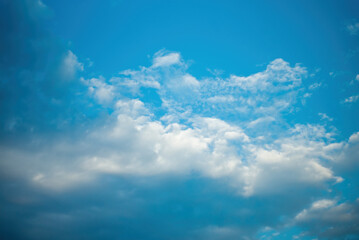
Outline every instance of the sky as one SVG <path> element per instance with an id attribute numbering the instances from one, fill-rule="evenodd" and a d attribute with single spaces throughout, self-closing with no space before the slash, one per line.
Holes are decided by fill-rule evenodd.
<path id="1" fill-rule="evenodd" d="M 359 3 L 355 0 L 283 1 L 256 0 L 250 1 L 153 0 L 149 1 L 131 0 L 0 0 L 0 239 L 78 239 L 165 240 L 354 240 L 359 238 Z"/>

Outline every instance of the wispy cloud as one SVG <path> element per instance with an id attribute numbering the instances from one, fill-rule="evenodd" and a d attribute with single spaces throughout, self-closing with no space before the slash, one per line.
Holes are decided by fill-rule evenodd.
<path id="1" fill-rule="evenodd" d="M 356 102 L 359 98 L 359 95 L 353 95 L 355 96 L 351 96 L 345 99 L 344 102 L 345 103 L 352 103 Z"/>
<path id="2" fill-rule="evenodd" d="M 318 114 L 321 118 L 323 120 L 333 121 L 333 118 L 329 117 L 326 113 L 318 113 Z"/>
<path id="3" fill-rule="evenodd" d="M 348 32 L 352 35 L 357 35 L 359 31 L 359 23 L 358 22 L 351 24 L 347 25 L 347 28 Z"/>
<path id="4" fill-rule="evenodd" d="M 162 51 L 157 52 L 154 57 L 153 59 L 153 63 L 152 67 L 154 68 L 159 67 L 166 67 L 177 64 L 181 63 L 181 57 L 179 53 L 175 52 L 167 52 L 164 50 L 160 50 Z"/>

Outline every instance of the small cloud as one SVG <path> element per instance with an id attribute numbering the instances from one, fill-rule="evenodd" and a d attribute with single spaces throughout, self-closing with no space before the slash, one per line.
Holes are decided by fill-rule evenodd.
<path id="1" fill-rule="evenodd" d="M 353 83 L 355 82 L 353 81 L 359 82 L 359 74 L 357 74 L 352 82 Z"/>
<path id="2" fill-rule="evenodd" d="M 355 96 L 351 96 L 345 99 L 344 102 L 345 103 L 351 103 L 355 102 L 359 99 L 359 95 L 353 95 Z"/>
<path id="3" fill-rule="evenodd" d="M 249 129 L 250 128 L 252 128 L 258 125 L 258 124 L 269 123 L 275 121 L 275 118 L 270 116 L 268 117 L 262 117 L 252 121 L 248 124 Z"/>
<path id="4" fill-rule="evenodd" d="M 162 50 L 154 54 L 153 65 L 151 66 L 155 68 L 158 67 L 167 67 L 172 65 L 181 63 L 181 57 L 179 53 L 175 52 L 169 53 L 163 50 Z"/>
<path id="5" fill-rule="evenodd" d="M 358 22 L 356 23 L 355 23 L 347 25 L 347 28 L 348 32 L 352 35 L 356 35 L 359 31 L 359 22 Z"/>
<path id="6" fill-rule="evenodd" d="M 100 77 L 101 78 L 93 78 L 88 80 L 82 79 L 81 80 L 84 84 L 88 86 L 89 93 L 101 104 L 106 104 L 111 102 L 115 96 L 114 91 L 115 90 L 114 86 L 107 84 L 104 78 Z"/>
<path id="7" fill-rule="evenodd" d="M 313 90 L 321 86 L 323 84 L 319 83 L 314 83 L 310 85 L 309 88 L 311 90 Z"/>
<path id="8" fill-rule="evenodd" d="M 335 205 L 336 203 L 336 201 L 327 199 L 322 199 L 324 200 L 320 200 L 313 203 L 311 208 L 314 209 L 323 209 L 331 207 Z"/>
<path id="9" fill-rule="evenodd" d="M 333 118 L 329 117 L 327 114 L 323 113 L 318 113 L 318 114 L 321 118 L 321 120 L 324 120 L 333 121 Z"/>
<path id="10" fill-rule="evenodd" d="M 350 85 L 352 85 L 356 83 L 354 82 L 359 82 L 359 74 L 357 74 L 354 79 L 350 81 Z"/>
<path id="11" fill-rule="evenodd" d="M 290 67 L 289 63 L 280 58 L 274 60 L 268 65 L 266 70 L 246 77 L 242 76 L 231 75 L 229 81 L 231 82 L 232 86 L 239 87 L 241 90 L 254 93 L 261 92 L 272 92 L 287 91 L 295 89 L 301 85 L 302 78 L 306 76 L 307 72 L 305 68 L 301 67 L 297 64 L 293 67 Z"/>
<path id="12" fill-rule="evenodd" d="M 121 100 L 117 101 L 115 105 L 117 110 L 120 114 L 125 114 L 127 115 L 135 118 L 142 115 L 143 116 L 145 116 L 149 114 L 147 110 L 144 105 L 144 103 L 137 99 L 133 99 L 131 100 Z"/>
<path id="13" fill-rule="evenodd" d="M 77 57 L 73 52 L 69 50 L 63 60 L 63 62 L 61 68 L 61 72 L 64 78 L 66 79 L 70 79 L 74 77 L 77 71 L 82 71 L 84 70 L 84 66 L 83 63 L 79 62 Z"/>
<path id="14" fill-rule="evenodd" d="M 308 92 L 304 94 L 302 100 L 301 98 L 301 102 L 304 106 L 305 105 L 307 100 L 306 99 L 311 97 L 312 95 L 312 93 L 308 93 Z"/>

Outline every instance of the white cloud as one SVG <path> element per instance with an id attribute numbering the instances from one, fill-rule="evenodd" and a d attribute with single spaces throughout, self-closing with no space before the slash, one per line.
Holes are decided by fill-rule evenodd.
<path id="1" fill-rule="evenodd" d="M 359 132 L 352 134 L 349 139 L 349 143 L 354 143 L 359 142 Z"/>
<path id="2" fill-rule="evenodd" d="M 303 210 L 295 216 L 295 222 L 301 226 L 305 226 L 309 230 L 301 236 L 310 235 L 315 235 L 320 238 L 327 239 L 327 238 L 334 239 L 341 239 L 345 236 L 349 234 L 359 233 L 359 228 L 356 223 L 359 221 L 359 199 L 351 203 L 349 202 L 340 203 L 336 200 L 330 199 L 323 199 L 312 203 L 311 207 Z"/>
<path id="3" fill-rule="evenodd" d="M 228 151 L 234 147 L 229 146 L 228 141 L 235 140 L 244 141 L 248 141 L 248 137 L 238 128 L 229 125 L 221 120 L 209 118 L 203 118 L 193 119 L 195 127 L 191 128 L 175 123 L 164 125 L 160 122 L 150 120 L 148 116 L 139 114 L 138 112 L 143 112 L 143 105 L 136 100 L 132 100 L 129 102 L 120 102 L 120 106 L 121 110 L 117 116 L 117 121 L 113 127 L 100 131 L 96 131 L 91 134 L 91 138 L 97 139 L 101 142 L 106 142 L 115 148 L 109 149 L 100 156 L 92 157 L 84 162 L 84 166 L 92 171 L 119 173 L 120 174 L 152 175 L 157 174 L 180 174 L 187 173 L 192 170 L 196 170 L 207 176 L 220 176 L 233 164 L 240 163 L 240 159 L 235 154 L 234 150 Z M 116 142 L 119 144 L 125 143 L 127 147 L 118 149 Z M 138 111 L 135 109 L 142 109 Z"/>
<path id="4" fill-rule="evenodd" d="M 81 134 L 78 139 L 55 138 L 30 152 L 20 148 L 1 150 L 1 167 L 22 176 L 33 184 L 51 189 L 64 189 L 93 181 L 102 174 L 112 174 L 138 176 L 169 175 L 176 176 L 187 175 L 194 171 L 208 178 L 225 180 L 237 193 L 245 196 L 262 195 L 284 192 L 294 187 L 327 188 L 344 180 L 330 167 L 332 162 L 339 165 L 355 153 L 353 142 L 356 138 L 354 134 L 348 142 L 334 142 L 333 134 L 320 125 L 295 125 L 291 127 L 284 125 L 281 129 L 268 127 L 264 133 L 259 126 L 266 124 L 276 124 L 280 117 L 279 112 L 289 108 L 294 103 L 301 80 L 306 75 L 306 70 L 298 65 L 292 67 L 280 58 L 269 64 L 264 71 L 246 77 L 212 78 L 198 80 L 187 72 L 185 64 L 158 68 L 141 68 L 137 71 L 129 70 L 122 72 L 120 77 L 113 78 L 107 82 L 103 77 L 81 80 L 89 89 L 91 95 L 102 104 L 114 105 L 112 114 L 99 125 L 95 125 Z M 162 102 L 160 107 L 164 114 L 156 117 L 153 107 L 140 99 L 141 95 L 134 91 L 125 97 L 126 89 L 132 89 L 133 85 L 155 89 Z M 222 113 L 226 112 L 245 113 L 244 120 L 232 122 L 221 119 Z M 49 159 L 48 164 L 41 164 Z M 346 150 L 351 154 L 345 155 Z M 211 110 L 219 108 L 217 112 Z M 32 163 L 27 165 L 21 162 Z"/>
<path id="5" fill-rule="evenodd" d="M 183 81 L 185 85 L 188 85 L 194 87 L 199 87 L 200 85 L 199 81 L 196 78 L 189 74 L 185 74 L 183 77 Z"/>
<path id="6" fill-rule="evenodd" d="M 355 102 L 359 99 L 359 95 L 353 95 L 355 96 L 351 96 L 345 99 L 344 102 L 345 103 L 351 103 Z"/>
<path id="7" fill-rule="evenodd" d="M 312 210 L 320 209 L 324 209 L 334 206 L 336 203 L 336 201 L 327 199 L 322 199 L 324 200 L 319 200 L 313 203 L 311 207 Z"/>
<path id="8" fill-rule="evenodd" d="M 154 64 L 150 67 L 142 67 L 138 70 L 127 70 L 120 72 L 121 76 L 112 78 L 109 82 L 120 92 L 130 92 L 132 97 L 141 97 L 141 89 L 146 88 L 152 88 L 156 90 L 162 102 L 162 106 L 169 116 L 163 116 L 163 119 L 176 117 L 179 121 L 181 117 L 189 117 L 184 113 L 203 114 L 208 111 L 215 117 L 219 117 L 224 114 L 248 113 L 245 115 L 240 115 L 252 121 L 264 115 L 277 118 L 280 112 L 287 111 L 291 111 L 292 106 L 297 102 L 297 94 L 300 89 L 302 78 L 306 77 L 307 73 L 306 69 L 298 65 L 292 67 L 282 59 L 277 59 L 271 62 L 264 71 L 244 77 L 240 77 L 232 75 L 228 78 L 215 77 L 203 78 L 200 80 L 187 72 L 187 65 L 180 57 L 180 53 L 169 53 L 164 51 L 160 51 L 154 55 Z M 172 59 L 169 64 L 165 63 L 168 59 Z M 275 99 L 271 96 L 276 93 Z"/>
<path id="9" fill-rule="evenodd" d="M 321 118 L 321 120 L 324 120 L 333 121 L 333 118 L 329 117 L 327 114 L 323 113 L 318 113 L 318 114 Z"/>
<path id="10" fill-rule="evenodd" d="M 11 162 L 3 161 L 4 165 L 19 166 L 22 161 L 31 162 L 31 166 L 24 168 L 21 175 L 28 176 L 30 182 L 46 188 L 57 190 L 75 186 L 94 179 L 98 175 L 111 173 L 112 174 L 149 176 L 156 175 L 182 175 L 195 171 L 208 178 L 227 179 L 236 192 L 246 196 L 268 194 L 284 191 L 295 186 L 320 186 L 330 182 L 334 183 L 340 180 L 329 168 L 325 166 L 321 159 L 327 159 L 331 152 L 324 147 L 330 146 L 323 141 L 331 136 L 320 126 L 297 126 L 288 133 L 286 137 L 280 138 L 271 144 L 261 144 L 247 136 L 241 128 L 216 118 L 195 117 L 191 119 L 191 126 L 187 126 L 176 123 L 165 124 L 151 119 L 151 113 L 140 100 L 121 100 L 116 103 L 117 110 L 114 114 L 114 120 L 101 128 L 94 129 L 81 137 L 81 141 L 61 140 L 55 140 L 50 148 L 46 145 L 48 149 L 34 151 L 30 154 L 19 149 L 11 151 L 19 156 L 15 158 L 7 155 L 8 151 L 2 151 L 2 159 L 11 159 Z M 48 165 L 41 165 L 42 161 L 56 155 Z M 37 155 L 42 156 L 35 162 L 28 159 L 35 159 Z"/>
<path id="11" fill-rule="evenodd" d="M 353 171 L 357 169 L 359 166 L 358 158 L 359 154 L 359 132 L 357 132 L 352 134 L 347 142 L 342 143 L 342 146 L 338 149 L 334 151 L 338 152 L 338 156 L 335 160 L 335 168 L 336 168 L 341 172 Z"/>
<path id="12" fill-rule="evenodd" d="M 320 87 L 322 84 L 323 83 L 315 83 L 311 84 L 308 88 L 311 90 L 313 90 Z"/>
<path id="13" fill-rule="evenodd" d="M 354 79 L 350 81 L 351 86 L 352 85 L 356 83 L 357 82 L 359 82 L 359 74 L 357 74 Z"/>
<path id="14" fill-rule="evenodd" d="M 89 93 L 101 104 L 107 104 L 111 102 L 115 96 L 115 88 L 113 85 L 107 84 L 104 78 L 102 77 L 98 77 L 100 78 L 93 78 L 86 80 L 82 78 L 83 79 L 81 79 L 84 84 L 88 86 Z"/>
<path id="15" fill-rule="evenodd" d="M 273 61 L 268 65 L 266 71 L 262 72 L 245 77 L 241 77 L 233 75 L 231 76 L 230 80 L 232 84 L 241 88 L 244 90 L 252 92 L 262 91 L 271 92 L 277 92 L 283 90 L 289 90 L 299 86 L 301 82 L 302 77 L 307 73 L 305 68 L 301 67 L 297 65 L 293 68 L 288 65 L 290 64 L 286 62 L 280 58 Z"/>
<path id="16" fill-rule="evenodd" d="M 270 117 L 262 117 L 252 121 L 248 124 L 248 127 L 252 128 L 258 125 L 259 124 L 271 122 L 275 121 L 275 118 L 273 117 L 268 116 Z"/>
<path id="17" fill-rule="evenodd" d="M 303 98 L 308 98 L 312 96 L 312 93 L 305 93 L 303 96 Z"/>
<path id="18" fill-rule="evenodd" d="M 145 116 L 149 114 L 147 109 L 145 108 L 144 103 L 137 99 L 132 99 L 132 100 L 125 101 L 127 100 L 121 100 L 117 101 L 115 106 L 116 106 L 117 111 L 122 115 L 126 115 L 135 118 L 139 116 Z"/>
<path id="19" fill-rule="evenodd" d="M 158 52 L 157 52 L 154 57 L 153 59 L 153 63 L 152 67 L 154 68 L 161 67 L 167 67 L 176 64 L 180 64 L 181 62 L 181 57 L 179 53 L 175 52 L 167 52 L 163 50 L 162 50 Z"/>
<path id="20" fill-rule="evenodd" d="M 244 195 L 261 194 L 271 194 L 277 192 L 281 192 L 296 185 L 301 186 L 320 185 L 328 181 L 335 183 L 343 180 L 339 177 L 334 176 L 333 171 L 324 165 L 321 159 L 330 159 L 330 151 L 327 152 L 322 149 L 329 145 L 324 142 L 330 137 L 321 126 L 311 126 L 297 125 L 291 131 L 293 135 L 277 139 L 272 145 L 266 144 L 262 146 L 251 145 L 247 146 L 250 153 L 247 157 L 249 163 L 246 167 L 246 178 L 244 179 L 246 183 Z"/>
<path id="21" fill-rule="evenodd" d="M 323 199 L 312 203 L 311 207 L 309 209 L 305 209 L 296 215 L 295 219 L 298 221 L 303 221 L 311 219 L 315 217 L 321 217 L 323 211 L 328 211 L 328 209 L 332 209 L 336 207 L 337 201 L 335 200 L 327 199 Z"/>
<path id="22" fill-rule="evenodd" d="M 160 89 L 161 85 L 157 80 L 156 78 L 157 78 L 156 74 L 152 74 L 152 69 L 148 68 L 143 68 L 139 71 L 126 70 L 119 73 L 125 77 L 117 77 L 111 78 L 112 82 L 118 82 L 119 85 L 122 85 L 128 88 L 134 93 L 138 93 L 140 88 L 143 87 L 149 88 Z"/>
<path id="23" fill-rule="evenodd" d="M 72 79 L 75 75 L 77 71 L 83 71 L 84 69 L 83 63 L 81 63 L 79 62 L 77 57 L 73 52 L 69 50 L 63 60 L 63 62 L 60 69 L 61 73 L 65 79 Z"/>
<path id="24" fill-rule="evenodd" d="M 16 150 L 19 156 L 11 163 L 4 160 L 3 164 L 18 164 L 25 159 L 29 162 L 38 154 L 43 156 L 22 174 L 34 184 L 49 188 L 65 188 L 72 183 L 91 181 L 102 174 L 138 175 L 142 176 L 163 175 L 182 175 L 195 171 L 208 178 L 227 179 L 229 185 L 238 193 L 246 196 L 266 194 L 284 191 L 295 186 L 322 187 L 342 181 L 326 163 L 336 157 L 335 153 L 344 146 L 333 142 L 332 134 L 319 125 L 296 125 L 292 128 L 283 130 L 273 139 L 269 128 L 267 136 L 260 139 L 256 130 L 263 124 L 274 124 L 278 120 L 279 112 L 289 108 L 295 100 L 302 79 L 306 74 L 306 70 L 298 65 L 292 67 L 280 58 L 270 63 L 264 71 L 246 77 L 210 78 L 198 80 L 187 72 L 185 64 L 167 65 L 165 59 L 154 61 L 162 68 L 144 67 L 137 71 L 129 70 L 122 72 L 120 77 L 113 78 L 107 82 L 103 77 L 82 80 L 88 88 L 91 95 L 101 104 L 114 105 L 112 114 L 102 125 L 89 129 L 81 135 L 81 140 L 53 140 L 50 149 L 40 149 L 29 154 L 20 149 Z M 161 108 L 165 115 L 156 116 L 151 106 L 142 101 L 137 93 L 141 87 L 155 88 L 162 102 Z M 220 119 L 223 111 L 246 112 L 245 120 L 234 123 Z M 53 164 L 40 166 L 40 162 L 55 155 Z M 210 117 L 206 116 L 207 109 L 222 108 L 217 111 L 210 111 Z M 5 150 L 3 159 L 13 159 Z M 166 56 L 159 52 L 154 59 Z M 132 95 L 123 97 L 129 88 Z M 242 110 L 238 108 L 250 109 L 252 111 Z"/>
<path id="25" fill-rule="evenodd" d="M 288 63 L 281 59 L 276 59 L 270 63 L 264 71 L 247 76 L 238 76 L 232 75 L 228 78 L 222 78 L 218 77 L 201 79 L 198 94 L 190 96 L 192 100 L 190 107 L 195 111 L 203 112 L 203 110 L 219 116 L 229 114 L 236 114 L 247 121 L 253 121 L 261 117 L 269 116 L 274 118 L 278 118 L 281 112 L 287 111 L 291 111 L 292 106 L 296 103 L 298 92 L 301 86 L 302 78 L 305 78 L 307 73 L 305 69 L 296 64 L 293 68 Z"/>

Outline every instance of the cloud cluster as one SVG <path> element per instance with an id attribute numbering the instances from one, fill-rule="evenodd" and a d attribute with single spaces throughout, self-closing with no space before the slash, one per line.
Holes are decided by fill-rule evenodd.
<path id="1" fill-rule="evenodd" d="M 203 178 L 224 182 L 235 196 L 247 198 L 280 196 L 284 199 L 287 192 L 294 188 L 300 193 L 306 189 L 313 191 L 330 190 L 333 186 L 342 182 L 343 178 L 336 174 L 332 166 L 344 169 L 350 158 L 357 149 L 356 140 L 358 134 L 354 134 L 345 142 L 335 141 L 334 134 L 321 125 L 298 124 L 278 132 L 276 128 L 269 134 L 258 134 L 258 126 L 265 123 L 274 125 L 284 107 L 274 106 L 274 111 L 266 111 L 267 115 L 260 115 L 256 112 L 250 113 L 246 119 L 235 122 L 219 118 L 220 114 L 215 112 L 212 117 L 206 116 L 206 110 L 202 107 L 192 107 L 194 99 L 204 105 L 210 97 L 219 99 L 231 91 L 232 103 L 238 101 L 237 97 L 242 95 L 241 106 L 251 108 L 259 108 L 264 104 L 262 98 L 274 104 L 278 101 L 287 100 L 286 105 L 293 104 L 292 95 L 296 93 L 301 84 L 300 77 L 306 71 L 297 66 L 293 68 L 281 59 L 270 63 L 264 72 L 240 78 L 232 76 L 227 79 L 208 79 L 198 80 L 187 72 L 185 62 L 181 60 L 155 67 L 143 68 L 139 71 L 126 70 L 126 77 L 116 77 L 108 81 L 101 77 L 80 80 L 87 88 L 86 93 L 100 103 L 110 107 L 114 110 L 107 118 L 79 133 L 67 136 L 58 134 L 44 137 L 19 145 L 3 145 L 1 152 L 1 168 L 8 177 L 26 182 L 27 185 L 46 191 L 64 193 L 95 184 L 105 176 L 117 176 L 134 178 L 169 177 L 185 178 L 195 173 Z M 206 234 L 213 231 L 220 237 L 229 238 L 244 233 L 238 227 L 210 225 L 191 231 L 193 236 Z M 143 94 L 143 88 L 155 89 L 155 93 L 161 101 L 156 105 L 151 105 Z M 192 98 L 182 102 L 182 96 L 176 95 L 187 88 L 190 89 Z M 252 229 L 245 231 L 248 236 L 253 234 L 261 227 L 265 227 L 262 223 Z M 292 212 L 310 200 L 309 195 L 303 202 L 288 212 Z M 211 101 L 213 105 L 221 105 L 222 101 Z M 162 115 L 156 114 L 156 109 L 162 109 Z M 246 97 L 245 92 L 252 93 Z M 160 55 L 165 59 L 166 55 Z"/>
<path id="2" fill-rule="evenodd" d="M 270 63 L 264 71 L 247 76 L 241 76 L 231 75 L 225 78 L 215 77 L 207 77 L 197 78 L 188 72 L 189 64 L 182 59 L 180 53 L 162 50 L 154 55 L 152 65 L 148 67 L 142 67 L 138 70 L 129 69 L 121 72 L 119 76 L 112 77 L 107 81 L 103 79 L 96 80 L 94 79 L 84 80 L 89 86 L 89 90 L 95 94 L 107 87 L 108 96 L 112 96 L 113 103 L 125 97 L 130 98 L 138 98 L 145 103 L 155 108 L 165 111 L 161 116 L 157 115 L 161 120 L 176 121 L 185 121 L 192 115 L 199 115 L 208 117 L 223 118 L 236 114 L 238 117 L 237 121 L 245 122 L 250 126 L 265 122 L 272 122 L 281 118 L 281 113 L 293 111 L 303 90 L 301 84 L 303 79 L 307 77 L 307 70 L 298 64 L 292 67 L 282 59 L 276 59 Z M 95 81 L 105 83 L 102 87 L 97 86 L 97 91 L 93 89 Z"/>
<path id="3" fill-rule="evenodd" d="M 3 150 L 4 164 L 16 169 L 25 160 L 34 166 L 25 168 L 27 174 L 20 174 L 28 177 L 33 183 L 52 189 L 63 189 L 94 178 L 100 173 L 149 176 L 153 175 L 188 174 L 194 171 L 208 178 L 227 178 L 237 193 L 247 196 L 265 194 L 279 193 L 294 186 L 312 186 L 323 187 L 328 183 L 336 183 L 342 180 L 327 166 L 326 161 L 333 158 L 330 154 L 332 146 L 339 143 L 332 143 L 331 135 L 321 126 L 309 125 L 298 125 L 283 131 L 274 141 L 263 136 L 258 136 L 257 132 L 248 135 L 240 124 L 250 129 L 266 122 L 273 123 L 282 107 L 291 104 L 292 96 L 301 83 L 301 76 L 307 72 L 299 66 L 292 68 L 285 61 L 278 59 L 270 63 L 265 71 L 245 77 L 232 76 L 227 79 L 206 79 L 199 81 L 187 73 L 184 61 L 176 58 L 181 54 L 172 52 L 165 55 L 162 51 L 154 56 L 154 65 L 148 68 L 143 67 L 140 71 L 127 70 L 126 72 L 131 78 L 115 78 L 107 82 L 102 78 L 94 78 L 82 81 L 88 88 L 89 94 L 101 103 L 113 104 L 113 113 L 101 127 L 97 126 L 81 135 L 81 141 L 61 140 L 46 144 L 46 149 L 39 149 L 42 157 L 35 157 L 18 149 Z M 239 121 L 235 124 L 218 118 L 221 112 L 215 112 L 213 117 L 207 117 L 204 108 L 192 108 L 194 100 L 206 104 L 209 93 L 212 99 L 222 97 L 230 91 L 237 104 L 245 108 L 265 109 L 264 105 L 269 102 L 274 109 L 269 116 L 258 118 L 255 111 L 247 117 L 253 120 L 248 123 Z M 151 106 L 138 99 L 126 97 L 124 87 L 129 88 L 128 92 L 139 97 L 141 92 L 134 92 L 132 87 L 137 85 L 148 88 L 156 87 L 161 103 L 160 108 L 164 109 L 164 116 L 156 116 Z M 192 97 L 183 102 L 181 94 L 187 89 L 192 91 Z M 49 158 L 53 159 L 45 165 L 41 163 Z M 279 93 L 279 96 L 270 97 L 270 93 Z M 156 84 L 146 85 L 149 79 Z M 60 152 L 67 152 L 65 156 Z M 35 156 L 40 154 L 34 151 Z M 15 151 L 17 156 L 12 156 Z M 67 160 L 71 155 L 71 161 Z"/>
<path id="4" fill-rule="evenodd" d="M 353 95 L 355 96 L 351 96 L 345 99 L 344 102 L 345 103 L 351 103 L 355 102 L 359 99 L 359 95 Z"/>
<path id="5" fill-rule="evenodd" d="M 359 226 L 356 224 L 359 220 L 359 199 L 357 199 L 351 203 L 348 202 L 340 203 L 335 200 L 331 199 L 323 199 L 315 202 L 307 209 L 302 210 L 295 218 L 297 224 L 305 226 L 308 231 L 302 233 L 302 236 L 306 235 L 317 236 L 321 238 L 328 239 L 342 239 L 343 236 L 349 236 L 355 237 L 359 232 Z"/>

